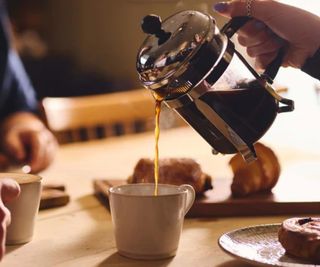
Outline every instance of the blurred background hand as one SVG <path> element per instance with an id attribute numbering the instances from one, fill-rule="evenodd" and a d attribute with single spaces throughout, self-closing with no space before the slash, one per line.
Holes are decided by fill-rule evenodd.
<path id="1" fill-rule="evenodd" d="M 56 152 L 58 145 L 56 140 L 52 133 L 45 126 L 40 119 L 33 114 L 28 112 L 18 112 L 12 114 L 6 118 L 1 126 L 1 139 L 0 144 L 3 151 L 10 159 L 12 162 L 20 164 L 26 164 L 30 165 L 31 173 L 37 173 L 46 168 L 52 161 Z"/>

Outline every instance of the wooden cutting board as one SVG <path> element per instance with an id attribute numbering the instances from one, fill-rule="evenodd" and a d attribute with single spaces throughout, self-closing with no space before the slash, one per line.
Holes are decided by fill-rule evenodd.
<path id="1" fill-rule="evenodd" d="M 229 216 L 243 216 L 266 215 L 288 215 L 311 214 L 320 214 L 320 175 L 320 171 L 317 171 L 317 174 L 311 171 L 311 175 L 303 175 L 298 171 L 293 169 L 281 176 L 278 183 L 271 193 L 257 194 L 244 198 L 232 198 L 230 188 L 231 181 L 226 179 L 214 179 L 213 184 L 213 189 L 206 192 L 204 196 L 197 198 L 187 215 L 189 217 L 206 217 Z M 108 206 L 108 190 L 110 187 L 126 183 L 126 180 L 104 179 L 94 179 L 94 188 L 96 196 L 105 204 Z M 320 169 L 317 163 L 316 169 Z M 305 168 L 302 165 L 302 170 Z"/>
<path id="2" fill-rule="evenodd" d="M 68 204 L 70 200 L 70 197 L 66 190 L 65 186 L 62 184 L 44 184 L 42 188 L 40 203 L 39 209 L 41 210 L 58 207 L 64 206 Z"/>

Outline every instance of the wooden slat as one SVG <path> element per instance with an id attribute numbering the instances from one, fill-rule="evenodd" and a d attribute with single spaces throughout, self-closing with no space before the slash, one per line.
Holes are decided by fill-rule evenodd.
<path id="1" fill-rule="evenodd" d="M 134 133 L 136 130 L 133 125 L 137 121 L 147 122 L 154 119 L 154 100 L 150 92 L 145 89 L 139 89 L 137 90 L 97 95 L 70 97 L 48 97 L 43 99 L 42 104 L 48 126 L 58 137 L 59 142 L 66 143 L 68 139 L 67 134 L 60 137 L 59 132 L 71 131 L 71 141 L 81 141 L 85 138 L 80 134 L 79 129 L 83 128 L 87 129 L 86 134 L 90 140 L 98 138 L 97 130 L 98 126 L 106 129 L 107 136 L 119 135 L 119 130 L 121 129 L 122 134 Z M 152 127 L 146 127 L 146 130 L 150 130 Z"/>

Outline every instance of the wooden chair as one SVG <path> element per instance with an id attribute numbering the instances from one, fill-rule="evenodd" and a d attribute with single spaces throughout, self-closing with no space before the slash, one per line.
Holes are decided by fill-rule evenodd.
<path id="1" fill-rule="evenodd" d="M 47 97 L 42 100 L 42 106 L 48 127 L 53 131 L 60 143 L 64 143 L 89 140 L 124 134 L 146 131 L 154 129 L 155 102 L 150 92 L 145 89 L 138 89 L 136 90 L 97 95 L 69 97 Z"/>

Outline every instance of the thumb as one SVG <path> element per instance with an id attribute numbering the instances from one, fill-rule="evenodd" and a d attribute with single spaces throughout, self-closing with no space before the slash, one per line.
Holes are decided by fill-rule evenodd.
<path id="1" fill-rule="evenodd" d="M 214 5 L 214 9 L 219 13 L 224 16 L 228 17 L 245 16 L 249 15 L 256 19 L 267 23 L 274 17 L 276 12 L 277 16 L 283 14 L 288 13 L 288 6 L 279 2 L 271 0 L 253 0 L 249 1 L 241 0 L 235 0 L 227 2 L 220 2 Z"/>
<path id="2" fill-rule="evenodd" d="M 216 11 L 225 17 L 247 16 L 250 12 L 250 16 L 257 20 L 264 22 L 269 28 L 273 29 L 275 33 L 281 36 L 283 32 L 292 31 L 292 23 L 299 21 L 304 20 L 311 15 L 306 11 L 287 4 L 272 0 L 235 0 L 227 2 L 220 2 L 214 5 L 215 12 Z"/>
<path id="3" fill-rule="evenodd" d="M 7 178 L 3 178 L 5 179 L 1 179 L 0 183 L 1 193 L 1 198 L 5 204 L 11 201 L 17 197 L 20 193 L 20 187 L 18 183 L 15 180 Z"/>
<path id="4" fill-rule="evenodd" d="M 270 0 L 253 0 L 249 1 L 241 0 L 234 0 L 227 2 L 219 2 L 213 6 L 215 10 L 222 15 L 227 17 L 248 16 L 250 15 L 256 19 L 266 22 L 272 17 L 273 17 L 275 13 L 283 12 L 282 8 L 284 5 L 276 1 Z"/>
<path id="5" fill-rule="evenodd" d="M 216 11 L 222 15 L 231 18 L 229 17 L 243 16 L 247 16 L 246 3 L 245 1 L 237 0 L 235 1 L 223 2 L 219 2 L 217 3 L 213 6 L 215 11 Z"/>

